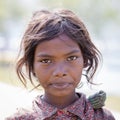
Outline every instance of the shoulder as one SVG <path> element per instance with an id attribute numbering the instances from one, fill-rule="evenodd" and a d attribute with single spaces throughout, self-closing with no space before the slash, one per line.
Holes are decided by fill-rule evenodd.
<path id="1" fill-rule="evenodd" d="M 34 120 L 35 116 L 35 113 L 32 111 L 26 109 L 20 108 L 22 109 L 17 109 L 15 113 L 12 115 L 4 119 L 7 120 Z"/>
<path id="2" fill-rule="evenodd" d="M 100 109 L 95 109 L 94 111 L 96 120 L 98 119 L 102 120 L 100 119 L 107 120 L 115 120 L 115 119 L 111 112 L 105 108 L 98 108 Z"/>
<path id="3" fill-rule="evenodd" d="M 94 120 L 115 120 L 115 119 L 110 111 L 104 108 L 103 106 L 104 106 L 105 98 L 103 96 L 105 95 L 99 96 L 100 94 L 98 96 L 98 92 L 97 94 L 95 94 L 90 97 L 86 98 L 87 97 L 83 94 L 81 94 L 81 97 L 83 101 L 85 107 L 84 110 L 85 108 L 85 113 L 87 118 L 94 118 Z M 102 99 L 103 97 L 104 99 Z"/>

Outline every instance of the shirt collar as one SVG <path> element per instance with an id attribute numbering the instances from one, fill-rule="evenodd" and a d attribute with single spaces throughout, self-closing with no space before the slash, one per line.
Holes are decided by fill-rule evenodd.
<path id="1" fill-rule="evenodd" d="M 65 108 L 66 110 L 78 116 L 83 119 L 85 118 L 84 114 L 85 108 L 86 101 L 85 103 L 86 99 L 85 95 L 81 93 L 76 93 L 81 97 L 79 99 L 72 104 Z"/>
<path id="2" fill-rule="evenodd" d="M 35 111 L 39 116 L 39 118 L 40 118 L 44 119 L 49 117 L 56 113 L 58 109 L 56 107 L 49 104 L 42 99 L 42 96 L 38 96 L 34 102 L 33 100 L 33 108 Z M 86 102 L 86 98 L 84 94 L 80 93 L 76 93 L 81 97 L 79 99 L 72 104 L 62 110 L 68 111 L 78 116 L 84 120 L 85 118 L 85 113 L 86 113 L 92 110 L 91 107 L 90 108 L 88 104 L 90 104 Z"/>
<path id="3" fill-rule="evenodd" d="M 42 96 L 37 96 L 35 101 L 33 101 L 33 108 L 35 112 L 36 112 L 39 117 L 40 118 L 44 119 L 49 117 L 56 113 L 57 109 L 57 108 L 49 104 L 42 99 Z"/>

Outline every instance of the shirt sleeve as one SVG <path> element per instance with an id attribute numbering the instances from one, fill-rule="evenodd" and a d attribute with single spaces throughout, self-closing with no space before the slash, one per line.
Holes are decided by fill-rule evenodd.
<path id="1" fill-rule="evenodd" d="M 99 108 L 101 109 L 96 109 L 94 110 L 95 114 L 95 120 L 115 120 L 115 119 L 111 112 L 108 110 L 104 108 Z"/>

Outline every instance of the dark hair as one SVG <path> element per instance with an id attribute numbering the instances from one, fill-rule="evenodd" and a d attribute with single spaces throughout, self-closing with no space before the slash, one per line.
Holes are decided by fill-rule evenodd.
<path id="1" fill-rule="evenodd" d="M 85 75 L 89 83 L 92 83 L 92 79 L 95 73 L 98 66 L 98 64 L 101 55 L 99 51 L 91 41 L 89 34 L 84 24 L 83 23 L 72 11 L 68 10 L 60 10 L 52 12 L 46 10 L 42 10 L 34 13 L 32 18 L 28 25 L 28 26 L 24 34 L 21 44 L 21 51 L 19 52 L 23 53 L 22 57 L 19 59 L 16 65 L 16 67 L 17 75 L 24 85 L 26 85 L 26 79 L 27 79 L 24 73 L 24 65 L 26 68 L 28 77 L 31 83 L 34 85 L 33 78 L 34 74 L 33 70 L 34 56 L 35 50 L 37 45 L 46 40 L 50 40 L 54 38 L 60 36 L 58 35 L 64 34 L 66 35 L 76 42 L 79 46 L 82 52 L 84 61 Z"/>

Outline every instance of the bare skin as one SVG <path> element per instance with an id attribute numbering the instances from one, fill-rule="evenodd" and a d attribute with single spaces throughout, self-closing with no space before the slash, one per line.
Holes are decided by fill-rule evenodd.
<path id="1" fill-rule="evenodd" d="M 64 108 L 69 105 L 71 104 L 78 99 L 78 97 L 75 92 L 75 89 L 79 83 L 81 78 L 82 72 L 84 65 L 83 57 L 80 49 L 77 43 L 65 35 L 62 35 L 49 41 L 45 41 L 41 43 L 36 47 L 34 59 L 34 72 L 41 85 L 44 89 L 45 93 L 43 97 L 44 100 L 50 104 L 51 104 L 59 108 Z"/>

